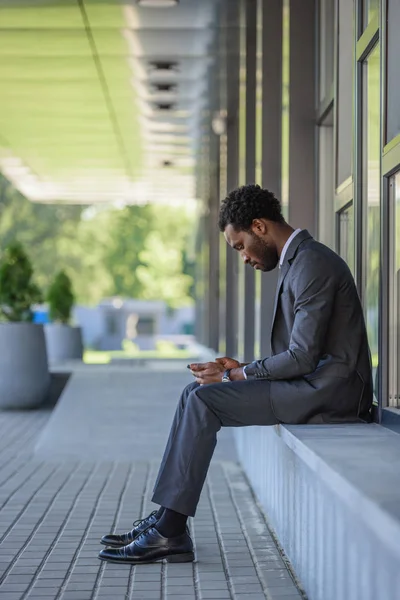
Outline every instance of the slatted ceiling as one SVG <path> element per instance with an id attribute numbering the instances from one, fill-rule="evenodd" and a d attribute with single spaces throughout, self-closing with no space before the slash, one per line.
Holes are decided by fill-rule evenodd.
<path id="1" fill-rule="evenodd" d="M 61 29 L 68 27 L 75 29 L 84 29 L 81 16 L 77 8 L 77 4 L 76 0 L 0 0 L 1 24 L 1 29 L 28 29 L 39 30 L 44 28 Z"/>
<path id="2" fill-rule="evenodd" d="M 39 201 L 109 202 L 122 195 L 127 202 L 163 201 L 170 196 L 164 187 L 174 188 L 174 199 L 184 201 L 194 196 L 194 152 L 199 134 L 200 113 L 207 104 L 207 72 L 213 58 L 210 52 L 215 31 L 214 11 L 217 0 L 182 0 L 177 8 L 161 9 L 139 8 L 133 0 L 0 0 L 0 20 L 2 31 L 0 46 L 0 167 L 32 200 Z M 150 61 L 177 60 L 179 67 L 177 72 L 158 72 L 150 68 Z M 154 82 L 175 82 L 176 88 L 170 92 L 156 92 Z M 174 103 L 173 111 L 159 111 L 155 106 L 157 102 Z M 173 166 L 161 169 L 164 160 L 172 162 Z M 13 159 L 18 159 L 18 166 L 11 167 Z"/>
<path id="3" fill-rule="evenodd" d="M 213 33 L 212 30 L 204 30 L 192 29 L 189 24 L 188 29 L 157 30 L 153 29 L 147 30 L 127 30 L 136 43 L 129 47 L 135 52 L 130 52 L 138 57 L 178 57 L 182 55 L 182 47 L 186 48 L 184 56 L 187 58 L 208 56 L 208 45 L 211 41 Z M 154 44 L 154 37 L 156 34 L 158 38 L 158 42 L 165 50 L 165 54 L 159 54 Z M 96 38 L 106 43 L 106 37 L 104 31 L 99 30 L 95 32 Z"/>

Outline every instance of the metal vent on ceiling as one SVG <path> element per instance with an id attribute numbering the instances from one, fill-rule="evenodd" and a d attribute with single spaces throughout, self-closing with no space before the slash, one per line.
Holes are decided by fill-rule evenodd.
<path id="1" fill-rule="evenodd" d="M 156 103 L 155 106 L 157 110 L 164 111 L 170 111 L 173 109 L 175 105 L 172 103 Z"/>
<path id="2" fill-rule="evenodd" d="M 171 92 L 176 90 L 177 86 L 175 83 L 157 83 L 152 85 L 155 91 L 160 92 Z"/>
<path id="3" fill-rule="evenodd" d="M 178 63 L 175 61 L 160 61 L 156 60 L 158 61 L 150 61 L 149 65 L 150 65 L 151 69 L 157 71 L 178 71 Z"/>

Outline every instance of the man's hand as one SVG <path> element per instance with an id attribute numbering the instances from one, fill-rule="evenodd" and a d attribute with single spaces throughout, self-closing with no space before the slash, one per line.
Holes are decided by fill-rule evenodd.
<path id="1" fill-rule="evenodd" d="M 201 363 L 194 363 L 189 365 L 192 372 L 196 379 L 196 382 L 202 385 L 214 383 L 218 383 L 222 381 L 222 376 L 225 370 L 229 369 L 240 368 L 240 363 L 234 359 L 227 357 L 223 357 L 221 358 L 217 358 L 215 362 Z"/>
<path id="2" fill-rule="evenodd" d="M 221 364 L 224 368 L 224 370 L 229 369 L 238 368 L 242 365 L 236 360 L 228 357 L 222 357 L 220 358 L 216 358 L 216 362 Z"/>
<path id="3" fill-rule="evenodd" d="M 217 383 L 222 381 L 222 375 L 225 370 L 224 366 L 222 364 L 215 362 L 209 362 L 205 363 L 193 363 L 189 365 L 192 373 L 196 377 L 196 382 L 202 385 L 207 384 L 213 383 Z"/>

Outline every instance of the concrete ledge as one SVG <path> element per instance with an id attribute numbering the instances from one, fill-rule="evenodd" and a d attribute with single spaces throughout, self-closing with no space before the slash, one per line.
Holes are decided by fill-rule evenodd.
<path id="1" fill-rule="evenodd" d="M 318 478 L 322 481 L 350 507 L 357 506 L 360 516 L 384 543 L 391 546 L 391 551 L 395 552 L 400 562 L 400 436 L 376 424 L 369 425 L 348 425 L 281 427 L 281 436 L 286 443 L 312 470 Z"/>
<path id="2" fill-rule="evenodd" d="M 240 459 L 266 514 L 294 568 L 311 600 L 366 600 L 380 598 L 387 600 L 400 600 L 400 436 L 384 427 L 373 425 L 339 425 L 255 427 L 234 430 Z"/>

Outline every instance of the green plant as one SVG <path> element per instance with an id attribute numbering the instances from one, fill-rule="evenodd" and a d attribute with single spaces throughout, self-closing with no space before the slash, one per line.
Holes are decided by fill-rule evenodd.
<path id="1" fill-rule="evenodd" d="M 16 322 L 24 321 L 31 322 L 33 318 L 32 305 L 42 301 L 42 295 L 38 287 L 32 282 L 33 270 L 31 263 L 21 244 L 16 241 L 7 246 L 0 260 L 0 313 L 2 317 L 9 321 Z"/>
<path id="2" fill-rule="evenodd" d="M 48 291 L 47 298 L 49 305 L 49 314 L 52 321 L 68 324 L 70 320 L 73 304 L 74 306 L 75 298 L 72 288 L 71 280 L 64 270 L 61 270 L 55 277 Z"/>

